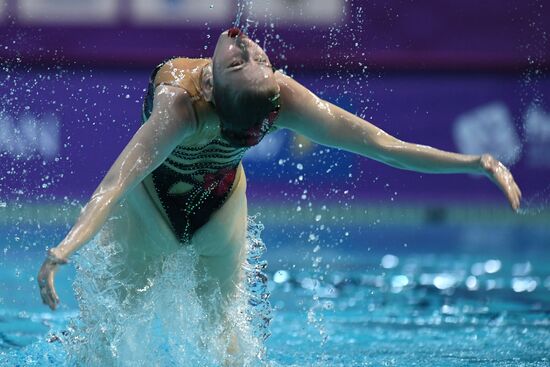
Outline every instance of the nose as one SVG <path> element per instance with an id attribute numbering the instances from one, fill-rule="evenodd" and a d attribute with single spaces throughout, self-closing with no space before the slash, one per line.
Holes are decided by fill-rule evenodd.
<path id="1" fill-rule="evenodd" d="M 235 38 L 243 33 L 241 31 L 239 28 L 235 27 L 231 28 L 230 28 L 227 33 L 230 38 Z"/>

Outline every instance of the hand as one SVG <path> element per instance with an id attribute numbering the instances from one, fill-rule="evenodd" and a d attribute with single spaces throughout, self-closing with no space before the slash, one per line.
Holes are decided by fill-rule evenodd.
<path id="1" fill-rule="evenodd" d="M 54 311 L 59 303 L 59 298 L 55 290 L 54 283 L 54 277 L 59 268 L 59 265 L 67 263 L 67 260 L 59 257 L 55 255 L 54 249 L 50 249 L 46 258 L 42 265 L 37 278 L 41 296 L 43 303 L 48 305 Z"/>
<path id="2" fill-rule="evenodd" d="M 488 154 L 482 155 L 480 160 L 481 166 L 485 173 L 503 192 L 506 196 L 512 208 L 516 211 L 519 209 L 521 197 L 521 192 L 512 175 L 508 169 L 499 161 Z"/>

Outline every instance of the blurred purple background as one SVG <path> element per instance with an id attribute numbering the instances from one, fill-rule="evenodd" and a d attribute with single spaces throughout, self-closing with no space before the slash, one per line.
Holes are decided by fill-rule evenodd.
<path id="1" fill-rule="evenodd" d="M 549 31 L 550 7 L 542 1 L 403 1 L 373 2 L 353 0 L 254 1 L 252 6 L 243 6 L 236 1 L 198 0 L 104 0 L 93 2 L 61 0 L 0 0 L 0 89 L 2 97 L 0 104 L 0 201 L 87 198 L 140 123 L 140 109 L 149 74 L 155 65 L 171 56 L 210 57 L 219 33 L 235 23 L 243 27 L 265 47 L 274 64 L 322 97 L 361 116 L 401 139 L 465 153 L 491 152 L 510 165 L 528 200 L 546 202 L 550 185 L 550 80 L 548 73 L 550 58 Z M 400 202 L 503 202 L 497 189 L 488 182 L 468 176 L 433 176 L 395 170 L 364 158 L 310 144 L 301 138 L 285 132 L 272 135 L 246 157 L 250 196 L 255 200 L 295 200 L 307 190 L 308 198 L 333 200 L 356 199 L 379 203 Z"/>

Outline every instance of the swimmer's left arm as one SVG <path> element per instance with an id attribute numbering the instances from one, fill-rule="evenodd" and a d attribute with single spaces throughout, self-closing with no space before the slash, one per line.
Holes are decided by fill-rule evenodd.
<path id="1" fill-rule="evenodd" d="M 316 142 L 328 146 L 339 148 L 359 154 L 397 168 L 427 173 L 465 173 L 485 175 L 489 178 L 503 191 L 514 211 L 519 208 L 521 193 L 511 174 L 503 164 L 488 154 L 480 155 L 466 155 L 443 151 L 428 146 L 410 143 L 399 140 L 370 123 L 348 112 L 341 108 L 321 99 L 291 78 L 277 72 L 276 76 L 281 88 L 282 109 L 276 125 L 285 127 L 304 135 Z"/>

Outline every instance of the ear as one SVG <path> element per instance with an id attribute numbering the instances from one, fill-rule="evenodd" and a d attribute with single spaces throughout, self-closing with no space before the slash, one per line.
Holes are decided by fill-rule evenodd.
<path id="1" fill-rule="evenodd" d="M 211 102 L 213 102 L 213 79 L 212 66 L 213 65 L 209 64 L 203 68 L 201 79 L 201 92 L 206 101 Z"/>

